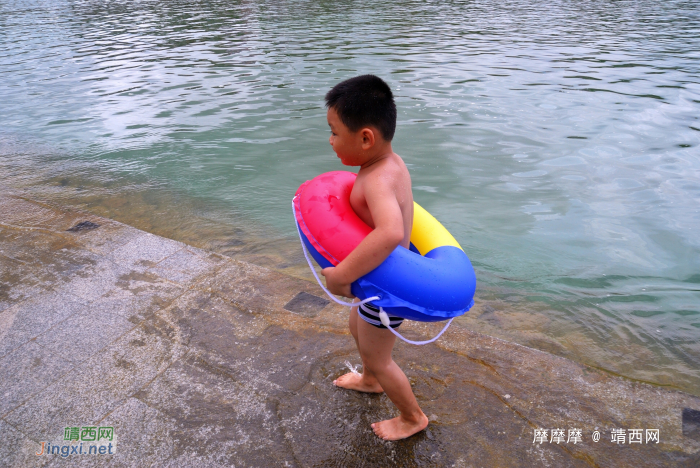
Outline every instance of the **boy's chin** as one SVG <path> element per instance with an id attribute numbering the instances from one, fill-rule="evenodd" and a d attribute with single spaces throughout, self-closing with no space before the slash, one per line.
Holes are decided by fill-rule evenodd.
<path id="1" fill-rule="evenodd" d="M 339 158 L 340 160 L 343 165 L 348 166 L 359 166 L 360 164 L 353 163 L 352 161 L 346 160 L 340 157 Z"/>

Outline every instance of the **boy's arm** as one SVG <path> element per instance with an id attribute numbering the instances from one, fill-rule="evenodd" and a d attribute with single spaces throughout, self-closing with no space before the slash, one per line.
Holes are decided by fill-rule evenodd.
<path id="1" fill-rule="evenodd" d="M 321 273 L 325 276 L 328 289 L 335 294 L 353 298 L 350 288 L 351 283 L 373 270 L 382 263 L 401 242 L 404 238 L 404 226 L 402 213 L 392 185 L 380 180 L 375 181 L 367 180 L 365 184 L 365 198 L 375 227 L 345 259 L 335 267 L 324 268 Z"/>

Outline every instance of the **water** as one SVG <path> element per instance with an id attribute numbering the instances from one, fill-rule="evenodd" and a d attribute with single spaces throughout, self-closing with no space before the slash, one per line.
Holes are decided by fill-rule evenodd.
<path id="1" fill-rule="evenodd" d="M 339 80 L 366 72 L 384 77 L 394 89 L 400 116 L 394 146 L 411 170 L 415 198 L 452 232 L 472 259 L 478 275 L 477 307 L 459 321 L 461 325 L 550 351 L 629 377 L 700 394 L 700 7 L 692 1 L 479 1 L 465 2 L 173 1 L 5 1 L 0 6 L 0 182 L 34 196 L 92 210 L 147 230 L 307 277 L 288 203 L 298 184 L 321 172 L 342 169 L 329 146 L 322 95 Z"/>

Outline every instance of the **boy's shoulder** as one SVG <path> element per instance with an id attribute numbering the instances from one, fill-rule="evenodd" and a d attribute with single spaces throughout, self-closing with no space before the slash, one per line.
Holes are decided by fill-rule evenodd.
<path id="1" fill-rule="evenodd" d="M 361 168 L 358 173 L 358 177 L 362 176 L 363 179 L 371 180 L 388 177 L 392 180 L 400 181 L 406 177 L 410 178 L 406 165 L 401 157 L 397 154 L 392 152 L 389 156 L 366 168 Z"/>
<path id="2" fill-rule="evenodd" d="M 355 203 L 362 199 L 364 203 L 368 203 L 372 200 L 394 197 L 398 200 L 405 200 L 412 199 L 411 188 L 411 180 L 408 169 L 400 156 L 392 152 L 391 157 L 383 159 L 365 168 L 361 168 L 351 194 L 351 199 L 355 199 Z"/>

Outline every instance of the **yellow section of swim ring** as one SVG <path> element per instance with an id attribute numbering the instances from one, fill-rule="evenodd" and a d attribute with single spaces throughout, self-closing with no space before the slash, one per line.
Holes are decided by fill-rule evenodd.
<path id="1" fill-rule="evenodd" d="M 410 240 L 417 249 L 423 255 L 438 247 L 447 246 L 453 246 L 463 250 L 456 240 L 440 222 L 418 204 L 414 201 L 414 206 L 413 225 Z"/>

